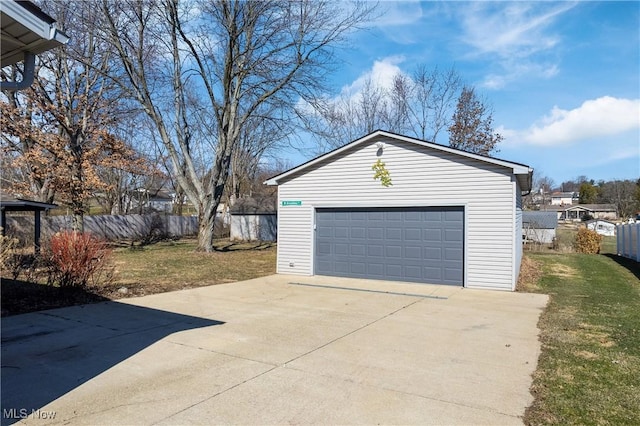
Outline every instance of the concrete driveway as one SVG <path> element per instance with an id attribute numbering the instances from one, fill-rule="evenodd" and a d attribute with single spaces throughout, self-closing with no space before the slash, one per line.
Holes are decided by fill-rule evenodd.
<path id="1" fill-rule="evenodd" d="M 278 275 L 242 282 L 10 317 L 2 320 L 2 395 L 3 425 L 23 421 L 28 424 L 312 424 L 521 424 L 521 417 L 532 400 L 529 389 L 540 349 L 536 324 L 548 297 L 540 295 L 471 290 L 453 287 L 322 277 L 306 277 Z"/>

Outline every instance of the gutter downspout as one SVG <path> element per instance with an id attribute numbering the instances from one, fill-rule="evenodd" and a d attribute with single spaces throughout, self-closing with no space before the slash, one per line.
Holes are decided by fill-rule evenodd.
<path id="1" fill-rule="evenodd" d="M 22 74 L 22 80 L 18 82 L 2 81 L 0 83 L 0 91 L 18 91 L 23 90 L 28 88 L 32 85 L 34 81 L 35 71 L 35 55 L 30 52 L 24 52 L 24 68 Z"/>

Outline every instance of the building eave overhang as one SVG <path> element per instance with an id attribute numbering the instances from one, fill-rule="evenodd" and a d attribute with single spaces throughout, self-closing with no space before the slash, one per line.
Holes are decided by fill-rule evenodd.
<path id="1" fill-rule="evenodd" d="M 36 6 L 29 2 L 1 1 L 2 27 L 2 48 L 0 62 L 2 67 L 8 66 L 24 60 L 26 53 L 38 54 L 59 46 L 68 42 L 69 38 L 66 34 L 55 27 L 55 20 L 41 10 Z"/>
<path id="2" fill-rule="evenodd" d="M 4 211 L 42 211 L 57 208 L 59 205 L 47 203 L 28 200 L 18 199 L 13 200 L 4 200 L 0 201 L 0 209 Z"/>

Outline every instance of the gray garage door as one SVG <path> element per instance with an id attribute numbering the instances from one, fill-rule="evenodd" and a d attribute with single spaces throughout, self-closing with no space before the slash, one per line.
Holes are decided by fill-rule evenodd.
<path id="1" fill-rule="evenodd" d="M 464 217 L 463 207 L 396 208 L 316 209 L 315 274 L 321 275 L 406 281 L 439 284 L 463 285 Z"/>

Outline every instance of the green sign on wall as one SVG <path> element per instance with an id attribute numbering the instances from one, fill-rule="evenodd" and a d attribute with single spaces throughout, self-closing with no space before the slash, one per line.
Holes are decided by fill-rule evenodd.
<path id="1" fill-rule="evenodd" d="M 282 201 L 281 204 L 283 206 L 300 206 L 302 205 L 302 201 L 296 200 L 284 200 L 286 201 Z"/>

